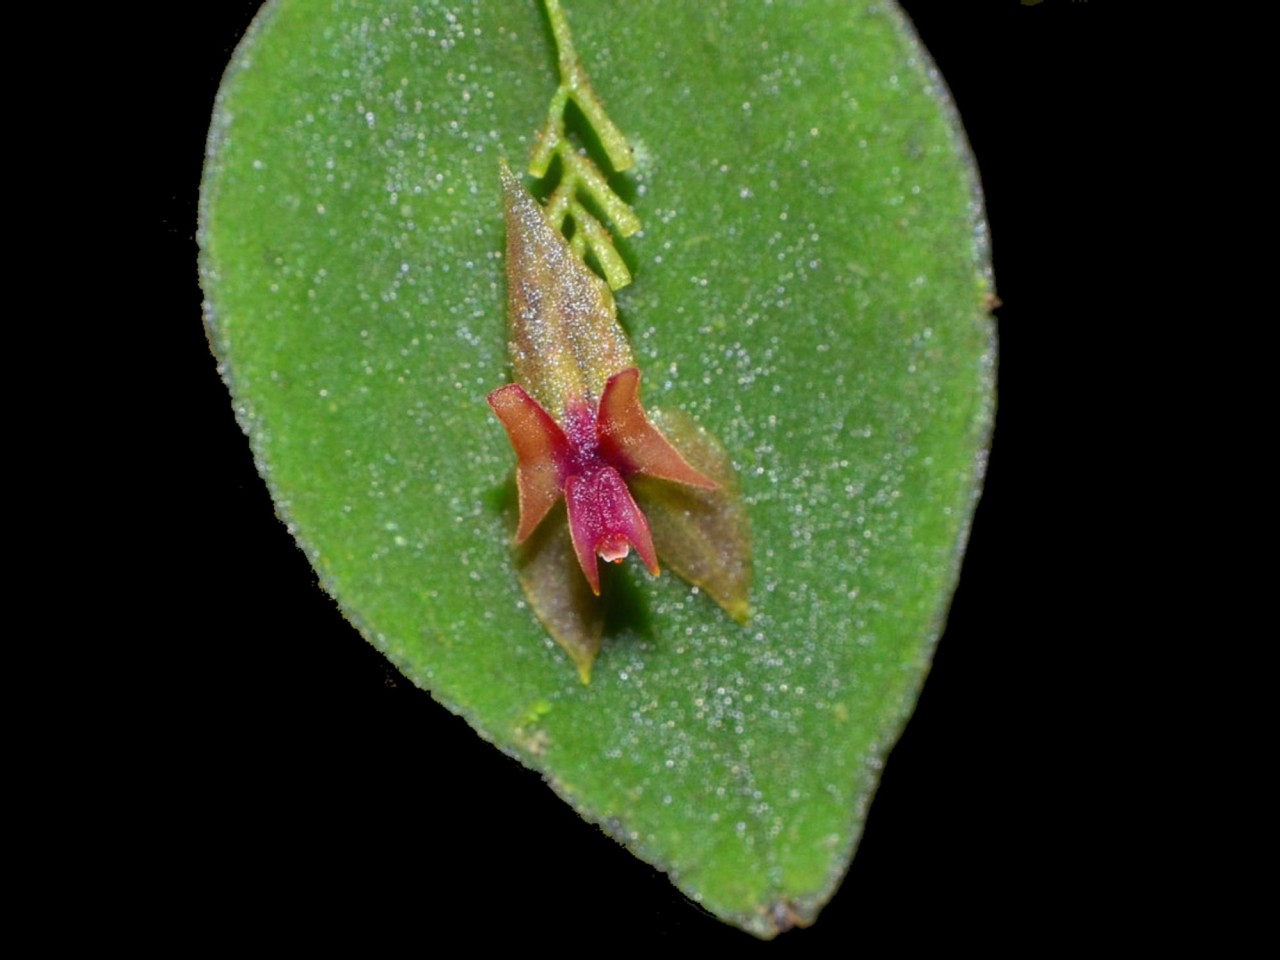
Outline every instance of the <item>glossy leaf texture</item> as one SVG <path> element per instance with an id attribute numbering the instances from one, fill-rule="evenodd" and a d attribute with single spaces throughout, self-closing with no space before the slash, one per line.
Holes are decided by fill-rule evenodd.
<path id="1" fill-rule="evenodd" d="M 350 620 L 411 679 L 465 717 L 480 734 L 539 771 L 588 819 L 602 824 L 710 911 L 763 937 L 812 918 L 831 895 L 854 849 L 881 765 L 913 705 L 944 619 L 979 486 L 992 411 L 993 331 L 985 304 L 991 292 L 976 174 L 940 83 L 900 15 L 886 3 L 566 5 L 578 52 L 634 147 L 636 164 L 614 185 L 634 206 L 644 229 L 616 241 L 634 282 L 615 296 L 646 386 L 645 405 L 666 432 L 694 436 L 691 463 L 728 456 L 751 518 L 754 584 L 744 627 L 686 580 L 665 575 L 655 580 L 634 559 L 610 572 L 628 607 L 608 623 L 589 687 L 526 606 L 509 549 L 515 520 L 512 456 L 484 398 L 509 379 L 499 158 L 522 162 L 555 90 L 554 51 L 535 3 L 277 2 L 267 6 L 225 77 L 212 131 L 202 196 L 202 273 L 210 334 L 238 414 L 281 514 Z M 685 542 L 690 578 L 723 576 L 694 535 Z M 696 444 L 696 427 L 680 425 L 673 410 L 692 415 L 724 446 Z"/>

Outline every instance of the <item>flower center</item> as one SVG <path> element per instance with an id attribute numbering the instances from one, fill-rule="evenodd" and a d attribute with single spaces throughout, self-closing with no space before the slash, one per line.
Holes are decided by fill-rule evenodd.
<path id="1" fill-rule="evenodd" d="M 590 477 L 610 464 L 601 453 L 596 427 L 597 415 L 596 406 L 585 401 L 577 401 L 566 408 L 562 426 L 570 446 L 569 454 L 562 466 L 562 483 L 570 476 Z"/>

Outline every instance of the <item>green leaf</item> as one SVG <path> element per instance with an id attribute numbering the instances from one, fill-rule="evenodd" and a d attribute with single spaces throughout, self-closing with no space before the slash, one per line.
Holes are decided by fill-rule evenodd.
<path id="1" fill-rule="evenodd" d="M 524 602 L 509 546 L 514 524 L 513 456 L 484 396 L 508 380 L 499 157 L 527 159 L 558 83 L 548 27 L 535 3 L 277 2 L 265 8 L 226 75 L 209 144 L 200 234 L 210 336 L 277 507 L 352 622 L 405 673 L 499 746 L 545 774 L 557 791 L 719 916 L 763 936 L 814 918 L 847 867 L 882 762 L 912 707 L 940 629 L 978 489 L 992 406 L 993 336 L 984 302 L 990 292 L 975 173 L 946 101 L 899 13 L 889 5 L 843 1 L 753 5 L 643 3 L 567 5 L 577 50 L 612 118 L 636 147 L 634 168 L 610 182 L 633 206 L 645 229 L 617 244 L 635 281 L 616 296 L 646 382 L 646 405 L 689 412 L 722 442 L 739 471 L 754 538 L 752 619 L 743 627 L 678 576 L 651 578 L 633 561 L 609 572 L 628 606 L 610 619 L 588 688 Z"/>

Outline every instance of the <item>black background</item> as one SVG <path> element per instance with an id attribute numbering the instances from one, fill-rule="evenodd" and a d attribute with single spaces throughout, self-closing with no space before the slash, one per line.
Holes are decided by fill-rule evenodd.
<path id="1" fill-rule="evenodd" d="M 138 830 L 163 833 L 157 863 L 174 888 L 161 899 L 173 918 L 230 942 L 261 928 L 269 933 L 353 931 L 371 943 L 414 935 L 425 949 L 451 927 L 477 942 L 554 941 L 558 950 L 672 945 L 754 949 L 763 945 L 700 912 L 656 872 L 579 818 L 532 774 L 482 741 L 462 722 L 402 679 L 343 619 L 274 515 L 203 338 L 194 236 L 198 185 L 209 116 L 220 75 L 259 4 L 224 1 L 180 23 L 162 66 L 174 109 L 163 117 L 154 166 L 160 209 L 155 293 L 166 315 L 164 389 L 185 423 L 172 460 L 183 465 L 166 588 L 185 615 L 152 652 L 165 671 L 146 682 L 146 723 L 139 727 L 140 774 L 158 783 Z M 1038 923 L 1066 932 L 1077 908 L 1065 866 L 1074 863 L 1070 757 L 1061 732 L 1063 650 L 1037 622 L 1064 602 L 1040 559 L 1046 538 L 1058 537 L 1033 462 L 1058 423 L 1045 420 L 1045 397 L 1067 387 L 1055 374 L 1088 301 L 1083 240 L 1095 198 L 1096 131 L 1116 84 L 1121 33 L 1106 3 L 1053 0 L 1030 6 L 1009 2 L 904 4 L 952 92 L 983 176 L 993 243 L 1000 337 L 999 411 L 989 474 L 948 626 L 915 715 L 891 757 L 848 877 L 813 928 L 784 935 L 773 950 L 1014 942 Z"/>

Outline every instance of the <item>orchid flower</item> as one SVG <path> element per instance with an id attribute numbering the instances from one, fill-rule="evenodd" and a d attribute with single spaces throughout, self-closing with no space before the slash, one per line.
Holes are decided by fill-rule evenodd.
<path id="1" fill-rule="evenodd" d="M 592 272 L 549 221 L 547 215 L 504 163 L 501 167 L 507 226 L 507 270 L 512 368 L 517 382 L 494 390 L 487 399 L 506 431 L 516 454 L 519 519 L 515 540 L 524 550 L 519 567 L 521 583 L 537 615 L 576 662 L 585 683 L 598 650 L 604 622 L 598 559 L 620 564 L 633 548 L 651 574 L 658 575 L 660 557 L 741 621 L 746 619 L 750 573 L 745 516 L 729 459 L 714 438 L 685 418 L 668 414 L 662 423 L 679 434 L 688 460 L 656 424 L 640 403 L 640 377 L 607 284 Z M 547 519 L 563 498 L 566 515 Z"/>

